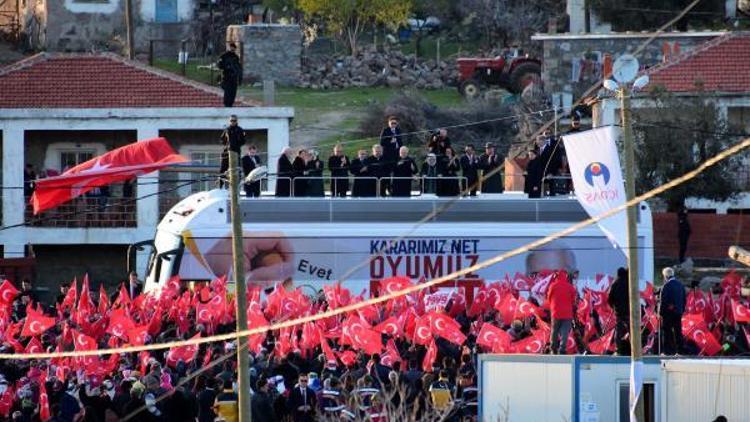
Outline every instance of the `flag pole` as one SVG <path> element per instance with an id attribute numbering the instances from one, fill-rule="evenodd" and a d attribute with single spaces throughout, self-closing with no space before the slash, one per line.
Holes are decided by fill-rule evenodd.
<path id="1" fill-rule="evenodd" d="M 239 192 L 240 178 L 238 173 L 239 157 L 238 153 L 228 149 L 229 159 L 229 178 L 230 204 L 232 227 L 232 241 L 233 269 L 235 281 L 236 316 L 236 325 L 237 331 L 247 331 L 247 316 L 246 312 L 247 306 L 244 260 L 243 235 L 239 201 Z M 237 348 L 238 372 L 238 388 L 239 422 L 251 422 L 251 408 L 249 374 L 249 365 L 248 352 L 243 345 L 248 341 L 244 338 L 239 338 Z"/>
<path id="2" fill-rule="evenodd" d="M 638 205 L 627 207 L 627 236 L 630 321 L 631 365 L 631 383 L 640 384 L 642 380 L 641 371 L 643 365 L 642 356 L 641 329 L 640 295 L 639 284 L 637 228 L 637 219 Z M 626 195 L 627 201 L 631 201 L 635 196 L 635 170 L 634 143 L 631 124 L 630 97 L 632 90 L 624 83 L 619 92 L 621 103 L 621 122 L 623 129 L 623 140 L 624 144 Z M 639 385 L 631 385 L 631 392 L 635 391 L 636 400 L 634 415 L 636 420 L 642 422 L 644 418 L 644 408 Z"/>

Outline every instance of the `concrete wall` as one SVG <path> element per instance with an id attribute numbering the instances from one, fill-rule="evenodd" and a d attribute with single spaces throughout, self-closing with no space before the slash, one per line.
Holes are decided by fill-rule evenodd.
<path id="1" fill-rule="evenodd" d="M 551 35 L 539 34 L 532 37 L 534 41 L 543 42 L 543 71 L 542 78 L 545 85 L 545 91 L 553 95 L 563 93 L 572 94 L 574 101 L 592 85 L 602 78 L 604 55 L 608 54 L 612 56 L 613 60 L 623 53 L 635 51 L 651 34 L 643 33 L 615 33 L 611 34 L 593 34 L 575 35 L 567 34 Z M 647 68 L 662 63 L 665 59 L 665 51 L 684 53 L 706 42 L 723 34 L 722 32 L 697 32 L 695 33 L 667 33 L 659 36 L 638 55 L 640 66 Z"/>
<path id="2" fill-rule="evenodd" d="M 136 130 L 128 131 L 110 131 L 94 130 L 90 131 L 76 130 L 51 130 L 47 131 L 28 131 L 25 135 L 26 146 L 25 151 L 25 163 L 33 165 L 36 170 L 46 169 L 63 170 L 59 168 L 59 152 L 55 149 L 55 144 L 70 144 L 75 147 L 79 143 L 82 147 L 97 144 L 103 146 L 104 152 L 120 147 L 137 140 L 137 134 Z"/>
<path id="3" fill-rule="evenodd" d="M 293 85 L 297 83 L 301 74 L 302 35 L 299 25 L 261 24 L 252 25 L 230 25 L 227 30 L 227 42 L 234 42 L 242 46 L 242 54 L 244 77 L 248 82 L 272 79 L 283 85 Z"/>
<path id="4" fill-rule="evenodd" d="M 107 0 L 96 2 L 83 2 L 71 0 L 48 0 L 46 12 L 46 43 L 43 47 L 48 51 L 79 51 L 100 50 L 117 51 L 123 49 L 126 41 L 126 34 L 124 12 L 124 0 Z M 149 39 L 164 39 L 177 40 L 194 36 L 192 29 L 193 18 L 195 11 L 195 0 L 176 0 L 177 21 L 166 23 L 156 22 L 156 0 L 133 0 L 134 25 L 136 29 L 134 35 L 137 52 L 148 52 Z M 179 44 L 175 50 L 175 57 Z"/>

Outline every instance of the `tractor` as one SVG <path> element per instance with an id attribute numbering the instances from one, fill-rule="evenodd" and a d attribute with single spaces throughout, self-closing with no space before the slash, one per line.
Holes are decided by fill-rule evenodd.
<path id="1" fill-rule="evenodd" d="M 503 88 L 513 94 L 520 94 L 531 82 L 541 79 L 541 62 L 537 59 L 531 58 L 518 49 L 507 50 L 503 55 L 492 58 L 461 58 L 457 59 L 459 74 L 459 92 L 465 97 L 471 99 L 478 97 L 482 91 L 490 87 L 496 87 Z"/>

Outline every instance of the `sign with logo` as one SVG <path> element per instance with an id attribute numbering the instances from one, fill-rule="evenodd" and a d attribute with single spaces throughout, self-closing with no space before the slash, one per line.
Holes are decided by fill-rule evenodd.
<path id="1" fill-rule="evenodd" d="M 619 128 L 612 126 L 607 126 L 591 130 L 563 136 L 564 143 L 576 196 L 579 201 L 588 214 L 593 217 L 626 203 L 626 198 L 619 157 L 615 141 L 619 135 Z M 627 254 L 627 224 L 625 210 L 598 222 L 599 226 L 615 245 L 619 247 Z"/>

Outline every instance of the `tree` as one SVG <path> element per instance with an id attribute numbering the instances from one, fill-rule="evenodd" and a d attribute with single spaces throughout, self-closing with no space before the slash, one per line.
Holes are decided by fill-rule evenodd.
<path id="1" fill-rule="evenodd" d="M 710 97 L 702 93 L 694 97 L 686 98 L 673 96 L 663 91 L 656 90 L 650 95 L 654 103 L 654 108 L 632 110 L 636 148 L 637 173 L 636 186 L 640 194 L 670 181 L 696 168 L 707 159 L 719 153 L 737 140 L 730 135 L 727 123 Z M 720 201 L 728 200 L 740 190 L 736 179 L 740 164 L 739 159 L 730 159 L 721 162 L 705 171 L 695 178 L 664 193 L 661 197 L 666 203 L 669 211 L 677 211 L 688 196 Z"/>
<path id="2" fill-rule="evenodd" d="M 631 31 L 654 30 L 676 16 L 681 11 L 690 4 L 693 0 L 587 0 L 592 10 L 600 19 L 611 24 L 614 31 Z M 675 24 L 675 29 L 683 31 L 687 30 L 689 25 L 709 26 L 723 20 L 725 0 L 703 0 L 692 9 L 685 17 Z"/>
<path id="3" fill-rule="evenodd" d="M 364 30 L 374 24 L 381 24 L 394 30 L 406 21 L 412 8 L 412 0 L 298 0 L 299 7 L 305 14 L 308 19 L 317 18 L 325 25 L 328 32 L 332 34 L 342 36 L 349 45 L 352 56 L 357 54 L 358 39 Z"/>
<path id="4" fill-rule="evenodd" d="M 474 25 L 480 28 L 485 38 L 487 45 L 491 47 L 509 47 L 513 45 L 528 45 L 531 35 L 538 32 L 544 32 L 550 18 L 561 17 L 564 12 L 565 2 L 557 0 L 463 0 L 460 7 L 465 18 L 469 25 Z"/>

